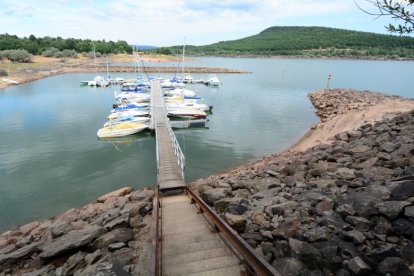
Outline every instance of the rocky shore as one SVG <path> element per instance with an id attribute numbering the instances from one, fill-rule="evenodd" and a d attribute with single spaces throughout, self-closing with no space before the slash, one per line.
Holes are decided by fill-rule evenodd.
<path id="1" fill-rule="evenodd" d="M 61 215 L 42 221 L 36 221 L 4 233 L 0 237 L 0 275 L 91 275 L 145 275 L 149 261 L 151 240 L 150 233 L 152 203 L 154 191 L 147 188 L 135 191 L 131 188 L 123 188 L 96 199 L 98 203 L 91 203 L 79 209 L 71 209 Z"/>
<path id="2" fill-rule="evenodd" d="M 248 243 L 283 275 L 413 275 L 414 268 L 414 110 L 398 114 L 389 114 L 379 122 L 359 122 L 360 127 L 338 133 L 324 143 L 318 143 L 304 151 L 286 151 L 205 179 L 197 180 L 192 186 Z M 412 104 L 412 100 L 366 92 L 333 90 L 311 93 L 310 98 L 323 122 L 314 129 L 325 129 L 328 122 L 355 112 L 364 113 L 385 102 L 407 102 Z"/>

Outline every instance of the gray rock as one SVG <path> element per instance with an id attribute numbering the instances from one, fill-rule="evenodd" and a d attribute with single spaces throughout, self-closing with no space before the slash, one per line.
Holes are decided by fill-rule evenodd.
<path id="1" fill-rule="evenodd" d="M 348 267 L 354 274 L 359 275 L 367 275 L 370 273 L 371 269 L 371 267 L 367 264 L 358 256 L 356 256 L 348 263 Z"/>
<path id="2" fill-rule="evenodd" d="M 296 237 L 300 229 L 300 227 L 299 223 L 295 220 L 291 221 L 288 221 L 284 222 L 274 229 L 272 230 L 272 234 L 274 237 L 286 239 L 287 241 L 287 239 Z"/>
<path id="3" fill-rule="evenodd" d="M 141 189 L 131 193 L 129 198 L 130 198 L 131 201 L 150 202 L 152 202 L 152 200 L 154 196 L 155 193 L 154 190 L 150 189 Z"/>
<path id="4" fill-rule="evenodd" d="M 355 214 L 356 212 L 351 204 L 344 204 L 340 205 L 334 210 L 342 216 L 346 217 L 347 216 L 351 216 Z"/>
<path id="5" fill-rule="evenodd" d="M 74 230 L 73 226 L 69 223 L 65 221 L 58 221 L 53 224 L 52 225 L 50 228 L 53 239 L 54 239 L 61 236 L 66 234 L 70 231 Z"/>
<path id="6" fill-rule="evenodd" d="M 71 256 L 68 259 L 65 263 L 62 268 L 62 274 L 65 275 L 73 275 L 75 271 L 86 266 L 85 255 L 86 254 L 82 252 L 78 252 L 78 253 Z"/>
<path id="7" fill-rule="evenodd" d="M 108 245 L 108 250 L 111 252 L 113 252 L 122 248 L 126 246 L 127 245 L 123 242 L 119 242 L 117 243 L 113 243 Z"/>
<path id="8" fill-rule="evenodd" d="M 134 235 L 134 233 L 132 229 L 126 228 L 119 228 L 107 233 L 106 233 L 98 238 L 97 238 L 93 244 L 94 248 L 99 249 L 97 248 L 102 248 L 106 247 L 110 244 L 120 242 L 127 242 L 133 239 Z"/>
<path id="9" fill-rule="evenodd" d="M 323 199 L 323 200 L 319 202 L 316 206 L 316 210 L 317 214 L 322 215 L 323 215 L 324 212 L 331 211 L 333 207 L 332 202 L 331 202 L 327 200 Z"/>
<path id="10" fill-rule="evenodd" d="M 39 256 L 40 258 L 45 259 L 50 258 L 85 245 L 91 242 L 98 237 L 104 233 L 104 228 L 94 225 L 85 228 L 81 230 L 73 230 L 61 237 L 47 244 L 43 248 L 43 252 Z"/>
<path id="11" fill-rule="evenodd" d="M 372 226 L 373 226 L 373 222 L 365 218 L 361 217 L 351 216 L 347 216 L 345 220 L 350 223 L 355 227 L 355 231 L 356 230 L 364 232 L 369 231 Z"/>
<path id="12" fill-rule="evenodd" d="M 398 145 L 397 145 L 392 142 L 387 142 L 385 143 L 380 146 L 380 150 L 385 152 L 390 153 L 394 151 L 394 150 L 398 148 Z"/>
<path id="13" fill-rule="evenodd" d="M 315 248 L 309 244 L 305 242 L 290 238 L 289 241 L 289 246 L 293 254 L 296 256 L 311 269 L 317 268 L 324 264 L 322 262 L 323 259 L 321 253 Z"/>
<path id="14" fill-rule="evenodd" d="M 243 215 L 248 209 L 248 207 L 244 204 L 239 204 L 231 203 L 228 207 L 228 212 L 235 215 Z"/>
<path id="15" fill-rule="evenodd" d="M 392 275 L 410 275 L 411 273 L 406 261 L 402 260 L 401 258 L 395 257 L 387 257 L 378 265 L 377 270 L 377 271 L 383 275 L 387 274 L 388 273 Z"/>
<path id="16" fill-rule="evenodd" d="M 289 258 L 282 258 L 276 259 L 272 262 L 272 266 L 282 275 L 286 275 L 297 276 L 301 275 L 301 271 L 307 269 L 306 265 L 304 263 L 297 259 L 287 257 Z"/>
<path id="17" fill-rule="evenodd" d="M 377 204 L 378 209 L 380 213 L 386 216 L 390 219 L 392 220 L 396 219 L 401 212 L 404 208 L 406 206 L 410 205 L 410 203 L 409 202 L 401 201 L 384 201 L 386 202 L 381 202 Z"/>
<path id="18" fill-rule="evenodd" d="M 212 205 L 217 201 L 226 197 L 229 192 L 230 194 L 231 190 L 232 189 L 224 188 L 217 188 L 209 190 L 208 190 L 201 193 L 200 195 L 201 197 L 207 204 Z"/>
<path id="19" fill-rule="evenodd" d="M 112 230 L 116 228 L 123 228 L 128 227 L 129 223 L 129 213 L 124 213 L 124 214 L 110 221 L 104 225 L 104 228 L 108 230 Z"/>
<path id="20" fill-rule="evenodd" d="M 355 179 L 355 171 L 354 169 L 344 168 L 338 168 L 335 173 L 341 178 L 347 180 L 351 180 Z"/>
<path id="21" fill-rule="evenodd" d="M 368 167 L 363 169 L 360 171 L 356 171 L 355 173 L 357 177 L 362 177 L 368 179 L 378 180 L 382 181 L 388 179 L 390 179 L 393 174 L 394 173 L 392 169 L 390 169 L 383 167 L 375 166 L 371 166 L 373 167 Z"/>
<path id="22" fill-rule="evenodd" d="M 225 198 L 218 200 L 214 202 L 214 207 L 217 212 L 222 213 L 226 211 L 230 203 L 235 203 L 237 204 L 241 202 L 242 198 L 236 197 L 228 197 L 230 198 Z"/>
<path id="23" fill-rule="evenodd" d="M 92 253 L 88 254 L 85 256 L 85 260 L 88 266 L 98 261 L 102 256 L 102 251 L 99 249 L 98 249 Z"/>
<path id="24" fill-rule="evenodd" d="M 130 275 L 123 267 L 119 262 L 113 261 L 109 261 L 111 262 L 105 261 L 107 262 L 99 262 L 93 265 L 87 267 L 78 274 L 80 276 L 114 276 L 112 275 L 125 276 Z"/>
<path id="25" fill-rule="evenodd" d="M 401 251 L 402 255 L 403 258 L 407 261 L 411 263 L 414 263 L 414 245 L 413 243 L 409 243 L 409 244 L 404 246 Z"/>
<path id="26" fill-rule="evenodd" d="M 325 227 L 317 227 L 308 230 L 304 232 L 303 236 L 306 240 L 311 242 L 320 241 L 324 241 L 329 239 L 329 234 Z"/>
<path id="27" fill-rule="evenodd" d="M 405 200 L 409 198 L 414 196 L 414 180 L 403 180 L 401 181 L 395 182 L 393 183 L 393 187 L 391 191 L 392 196 L 394 200 Z"/>
<path id="28" fill-rule="evenodd" d="M 406 207 L 404 211 L 404 215 L 408 217 L 414 218 L 414 206 L 409 206 L 407 207 Z"/>
<path id="29" fill-rule="evenodd" d="M 118 262 L 123 265 L 125 265 L 131 262 L 135 257 L 133 250 L 125 247 L 115 251 L 112 255 L 111 258 L 117 262 Z"/>
<path id="30" fill-rule="evenodd" d="M 47 265 L 37 270 L 30 272 L 28 272 L 21 275 L 24 276 L 55 276 L 54 270 L 55 272 L 55 266 L 53 265 Z"/>
<path id="31" fill-rule="evenodd" d="M 39 252 L 42 245 L 40 242 L 36 242 L 25 246 L 16 250 L 6 254 L 0 255 L 0 270 L 2 267 L 2 265 L 7 265 L 12 264 L 26 258 L 34 253 Z"/>
<path id="32" fill-rule="evenodd" d="M 238 215 L 234 215 L 229 213 L 225 213 L 224 218 L 225 221 L 234 229 L 239 232 L 242 232 L 245 228 L 247 221 L 247 219 L 242 216 Z"/>
<path id="33" fill-rule="evenodd" d="M 374 217 L 373 216 L 372 221 L 376 224 L 372 231 L 376 234 L 381 235 L 386 235 L 390 233 L 392 231 L 393 227 L 391 223 L 384 217 L 380 216 L 376 217 Z"/>
<path id="34" fill-rule="evenodd" d="M 354 243 L 358 244 L 362 244 L 366 239 L 366 238 L 363 233 L 360 232 L 355 230 L 350 230 L 352 231 L 347 231 L 343 233 L 345 238 L 349 239 L 347 240 L 352 240 Z"/>
<path id="35" fill-rule="evenodd" d="M 273 214 L 282 215 L 291 213 L 292 209 L 294 209 L 299 206 L 299 203 L 295 201 L 287 201 L 280 204 L 274 205 L 270 207 L 271 211 Z"/>

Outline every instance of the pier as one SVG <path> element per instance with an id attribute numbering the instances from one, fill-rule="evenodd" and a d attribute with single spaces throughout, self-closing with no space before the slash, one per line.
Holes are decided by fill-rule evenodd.
<path id="1" fill-rule="evenodd" d="M 186 186 L 184 176 L 185 158 L 173 132 L 168 118 L 159 81 L 151 81 L 151 128 L 155 130 L 156 138 L 157 172 L 157 188 L 153 203 L 152 223 L 151 230 L 152 245 L 151 260 L 149 270 L 151 275 L 279 275 L 275 269 L 264 260 L 229 226 L 207 205 Z"/>

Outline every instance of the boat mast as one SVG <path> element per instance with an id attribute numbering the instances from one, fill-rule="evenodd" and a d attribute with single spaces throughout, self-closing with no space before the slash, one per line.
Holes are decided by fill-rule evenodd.
<path id="1" fill-rule="evenodd" d="M 185 56 L 185 43 L 183 46 L 182 61 L 182 80 L 184 80 L 184 72 Z"/>

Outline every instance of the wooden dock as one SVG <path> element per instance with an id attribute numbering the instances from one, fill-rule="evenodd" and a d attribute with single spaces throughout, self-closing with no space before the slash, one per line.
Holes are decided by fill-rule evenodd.
<path id="1" fill-rule="evenodd" d="M 184 179 L 184 166 L 185 160 L 167 117 L 165 106 L 159 81 L 151 81 L 151 128 L 155 129 L 156 137 L 158 182 L 158 186 L 153 205 L 153 220 L 151 229 L 152 243 L 152 258 L 149 270 L 151 275 L 198 275 L 202 276 L 215 275 L 280 275 L 243 241 L 231 227 L 226 224 L 217 214 L 186 186 Z"/>
<path id="2" fill-rule="evenodd" d="M 177 148 L 178 142 L 176 145 L 174 142 L 175 137 L 171 130 L 165 109 L 165 104 L 163 100 L 160 84 L 158 81 L 151 81 L 151 107 L 152 117 L 151 126 L 155 129 L 156 137 L 157 156 L 158 184 L 160 191 L 164 191 L 174 189 L 181 189 L 185 187 L 183 174 L 183 170 L 180 166 L 177 155 Z"/>

